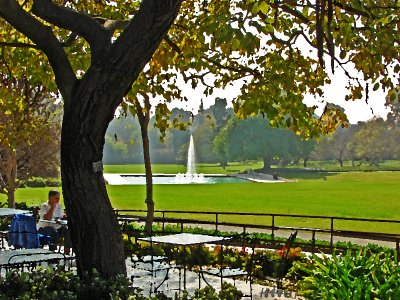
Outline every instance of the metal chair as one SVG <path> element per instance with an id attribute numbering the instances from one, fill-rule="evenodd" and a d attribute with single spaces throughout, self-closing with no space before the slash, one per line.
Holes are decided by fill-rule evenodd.
<path id="1" fill-rule="evenodd" d="M 283 288 L 283 280 L 285 273 L 285 269 L 287 265 L 288 260 L 288 256 L 290 252 L 290 250 L 293 246 L 294 240 L 296 239 L 298 231 L 297 230 L 293 232 L 292 232 L 288 239 L 287 240 L 284 247 L 284 250 L 278 272 L 277 285 L 278 290 Z"/>

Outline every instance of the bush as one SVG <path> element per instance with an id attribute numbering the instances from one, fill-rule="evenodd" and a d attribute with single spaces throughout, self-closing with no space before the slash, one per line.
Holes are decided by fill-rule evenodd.
<path id="1" fill-rule="evenodd" d="M 394 251 L 390 251 L 374 254 L 363 248 L 357 252 L 349 251 L 342 255 L 337 255 L 333 254 L 332 257 L 324 256 L 320 257 L 313 255 L 309 262 L 305 264 L 297 264 L 296 267 L 306 276 L 298 283 L 299 292 L 309 299 L 400 299 L 400 265 L 398 264 L 396 255 Z"/>
<path id="2" fill-rule="evenodd" d="M 53 178 L 51 177 L 47 178 L 37 177 L 33 177 L 29 179 L 28 179 L 22 187 L 28 187 L 32 188 L 39 187 L 61 187 L 61 179 L 59 178 Z"/>
<path id="3" fill-rule="evenodd" d="M 96 271 L 89 275 L 84 276 L 81 280 L 76 274 L 59 269 L 49 269 L 36 269 L 29 273 L 20 273 L 15 271 L 7 273 L 5 278 L 0 278 L 0 300 L 17 299 L 35 299 L 46 300 L 55 299 L 59 300 L 66 299 L 146 299 L 131 288 L 129 280 L 123 276 L 107 279 L 102 279 Z"/>
<path id="4" fill-rule="evenodd" d="M 37 187 L 46 187 L 46 183 L 44 179 L 40 177 L 33 177 L 26 181 L 25 186 L 28 187 L 34 188 Z"/>
<path id="5" fill-rule="evenodd" d="M 59 178 L 45 178 L 45 183 L 47 187 L 60 187 L 62 186 L 61 179 Z"/>

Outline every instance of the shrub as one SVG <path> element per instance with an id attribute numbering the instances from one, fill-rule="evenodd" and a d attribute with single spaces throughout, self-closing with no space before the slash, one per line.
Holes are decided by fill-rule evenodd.
<path id="1" fill-rule="evenodd" d="M 33 177 L 29 179 L 20 187 L 28 187 L 32 188 L 39 187 L 61 187 L 61 179 L 59 178 L 53 178 L 51 177 L 47 178 L 37 177 Z"/>
<path id="2" fill-rule="evenodd" d="M 46 183 L 44 179 L 40 177 L 33 177 L 26 181 L 25 186 L 28 187 L 34 188 L 39 187 L 46 187 Z"/>
<path id="3" fill-rule="evenodd" d="M 133 290 L 128 279 L 123 276 L 118 276 L 114 278 L 102 279 L 96 271 L 79 278 L 76 274 L 59 269 L 43 269 L 39 268 L 29 273 L 8 272 L 5 277 L 0 278 L 0 300 L 13 299 L 41 299 L 39 300 L 55 299 L 59 300 L 66 299 L 136 299 L 141 300 L 145 298 L 139 294 L 137 290 Z"/>
<path id="4" fill-rule="evenodd" d="M 196 290 L 193 296 L 191 296 L 186 293 L 182 296 L 182 300 L 200 300 L 198 299 L 207 300 L 237 300 L 242 298 L 243 297 L 243 293 L 236 288 L 236 287 L 231 284 L 224 282 L 222 285 L 222 290 L 218 293 L 216 293 L 215 289 L 212 287 L 208 286 L 202 289 L 196 289 Z"/>
<path id="5" fill-rule="evenodd" d="M 44 180 L 47 187 L 60 187 L 62 186 L 61 179 L 59 178 L 45 178 Z"/>
<path id="6" fill-rule="evenodd" d="M 298 264 L 296 266 L 305 276 L 298 284 L 299 291 L 306 297 L 310 299 L 400 299 L 400 268 L 394 251 L 390 251 L 374 254 L 363 248 L 357 252 L 349 251 L 342 255 L 334 255 L 330 257 L 324 255 L 320 257 L 313 255 L 308 264 L 304 265 Z"/>

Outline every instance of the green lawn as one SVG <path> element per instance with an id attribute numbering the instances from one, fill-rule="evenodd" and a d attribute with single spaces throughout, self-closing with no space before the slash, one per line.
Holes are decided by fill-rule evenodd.
<path id="1" fill-rule="evenodd" d="M 246 170 L 254 169 L 258 169 L 262 168 L 262 162 L 251 162 L 239 163 L 231 163 L 224 169 L 216 164 L 196 164 L 196 173 L 213 174 L 229 174 L 242 172 Z M 145 173 L 144 165 L 107 165 L 103 168 L 105 173 Z M 163 164 L 163 165 L 157 164 L 152 166 L 152 171 L 154 174 L 159 173 L 171 174 L 184 173 L 186 172 L 186 166 L 182 165 Z"/>
<path id="2" fill-rule="evenodd" d="M 399 220 L 400 206 L 400 172 L 363 172 L 359 173 L 312 173 L 309 179 L 301 179 L 297 182 L 268 184 L 260 183 L 200 185 L 154 185 L 154 196 L 156 209 L 163 210 L 217 211 L 230 212 L 255 212 L 350 217 Z M 145 209 L 145 186 L 128 186 L 108 186 L 109 196 L 114 207 L 121 209 Z M 31 205 L 37 205 L 46 199 L 48 188 L 27 188 L 18 190 L 16 195 L 17 201 L 24 201 Z M 373 228 L 369 225 L 351 223 L 353 224 L 342 224 L 345 229 L 370 229 L 381 231 L 400 232 L 400 228 L 383 224 Z M 320 220 L 309 220 L 297 219 L 296 225 L 319 227 L 330 227 L 327 222 Z M 270 220 L 259 218 L 235 218 L 233 220 L 259 224 L 265 224 Z M 290 225 L 287 220 L 278 220 L 278 224 Z M 226 221 L 233 219 L 225 217 L 219 220 Z M 5 202 L 5 197 L 1 194 L 0 201 Z M 300 175 L 305 178 L 304 174 Z"/>

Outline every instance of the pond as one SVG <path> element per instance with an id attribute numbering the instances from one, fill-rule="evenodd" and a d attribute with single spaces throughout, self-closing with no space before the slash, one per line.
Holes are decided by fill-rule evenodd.
<path id="1" fill-rule="evenodd" d="M 205 184 L 246 183 L 250 183 L 251 181 L 245 179 L 219 174 L 206 175 L 200 174 L 194 174 L 189 177 L 191 178 L 186 177 L 186 174 L 153 174 L 153 184 Z M 109 185 L 146 185 L 146 180 L 144 174 L 115 174 L 105 173 L 104 178 Z"/>

